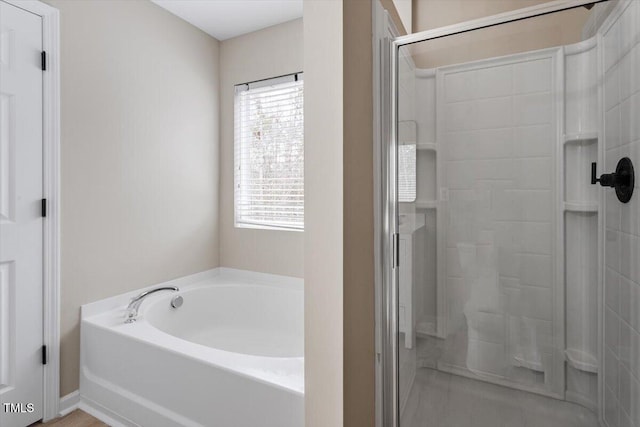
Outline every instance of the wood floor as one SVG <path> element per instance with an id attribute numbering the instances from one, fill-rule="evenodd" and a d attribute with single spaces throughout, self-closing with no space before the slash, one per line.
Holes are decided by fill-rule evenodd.
<path id="1" fill-rule="evenodd" d="M 88 414 L 80 410 L 75 410 L 66 416 L 49 422 L 44 424 L 40 423 L 36 423 L 31 427 L 38 427 L 42 426 L 51 427 L 107 427 L 107 425 Z"/>

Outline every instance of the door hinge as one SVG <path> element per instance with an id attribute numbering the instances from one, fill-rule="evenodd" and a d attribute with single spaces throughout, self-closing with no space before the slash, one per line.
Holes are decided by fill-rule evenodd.
<path id="1" fill-rule="evenodd" d="M 42 51 L 41 54 L 41 67 L 42 71 L 46 71 L 47 67 L 46 66 L 46 56 L 47 56 L 45 51 Z"/>
<path id="2" fill-rule="evenodd" d="M 47 217 L 47 199 L 44 199 L 44 197 L 41 201 L 41 216 L 43 217 Z"/>
<path id="3" fill-rule="evenodd" d="M 48 361 L 47 354 L 47 347 L 48 346 L 44 345 L 42 347 L 42 364 L 45 365 L 46 365 Z"/>

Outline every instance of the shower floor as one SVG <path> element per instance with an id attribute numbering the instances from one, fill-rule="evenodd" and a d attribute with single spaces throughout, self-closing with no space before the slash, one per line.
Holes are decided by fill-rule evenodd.
<path id="1" fill-rule="evenodd" d="M 582 406 L 530 393 L 450 374 L 427 368 L 419 368 L 401 420 L 401 427 L 598 427 L 599 423 L 595 414 Z"/>

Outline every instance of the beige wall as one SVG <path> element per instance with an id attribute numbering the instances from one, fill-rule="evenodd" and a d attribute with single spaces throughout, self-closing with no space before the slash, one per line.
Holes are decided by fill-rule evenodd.
<path id="1" fill-rule="evenodd" d="M 303 277 L 304 265 L 303 242 L 305 232 L 293 231 L 277 231 L 234 227 L 234 85 L 296 72 L 303 71 L 303 29 L 302 18 L 221 42 L 220 46 L 221 106 L 221 153 L 220 256 L 222 266 L 299 277 Z"/>
<path id="2" fill-rule="evenodd" d="M 373 232 L 373 165 L 372 0 L 304 0 L 305 67 L 305 214 L 305 406 L 307 427 L 373 426 L 375 422 L 374 271 Z"/>
<path id="3" fill-rule="evenodd" d="M 421 68 L 429 68 L 516 53 L 575 43 L 581 40 L 582 29 L 588 18 L 589 12 L 585 7 L 571 10 L 445 38 L 417 44 L 411 47 L 416 65 Z M 480 18 L 547 2 L 549 0 L 413 0 L 413 32 L 418 32 Z"/>
<path id="4" fill-rule="evenodd" d="M 305 237 L 304 241 L 305 283 L 305 427 L 338 427 L 343 425 L 344 406 L 343 401 L 343 0 L 304 0 L 305 138 Z M 371 15 L 361 18 L 371 20 Z"/>
<path id="5" fill-rule="evenodd" d="M 388 12 L 391 19 L 393 23 L 398 31 L 399 35 L 406 35 L 408 32 L 403 23 L 400 14 L 396 8 L 394 0 L 379 0 L 383 8 Z M 375 1 L 377 0 L 370 0 Z"/>
<path id="6" fill-rule="evenodd" d="M 344 220 L 344 284 L 344 426 L 375 426 L 375 319 L 374 312 L 375 302 L 374 269 L 373 154 L 373 81 L 372 20 L 363 18 L 372 16 L 372 2 L 367 0 L 346 0 L 344 4 L 343 28 L 344 34 L 343 74 L 344 84 L 343 110 L 344 118 L 343 156 L 344 168 Z"/>
<path id="7" fill-rule="evenodd" d="M 61 13 L 62 83 L 62 248 L 61 391 L 63 395 L 78 389 L 79 317 L 81 304 L 218 266 L 218 41 L 147 1 L 48 0 Z"/>

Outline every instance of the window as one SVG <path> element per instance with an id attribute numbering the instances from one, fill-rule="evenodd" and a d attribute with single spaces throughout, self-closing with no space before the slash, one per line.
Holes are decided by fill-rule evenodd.
<path id="1" fill-rule="evenodd" d="M 414 202 L 416 198 L 416 144 L 398 145 L 398 202 Z"/>
<path id="2" fill-rule="evenodd" d="M 302 73 L 235 86 L 235 227 L 245 227 L 296 230 L 304 230 L 304 151 L 303 128 L 303 82 Z"/>
<path id="3" fill-rule="evenodd" d="M 404 202 L 411 203 L 416 200 L 416 173 L 417 125 L 415 121 L 409 120 L 398 122 L 398 172 L 398 202 Z"/>

